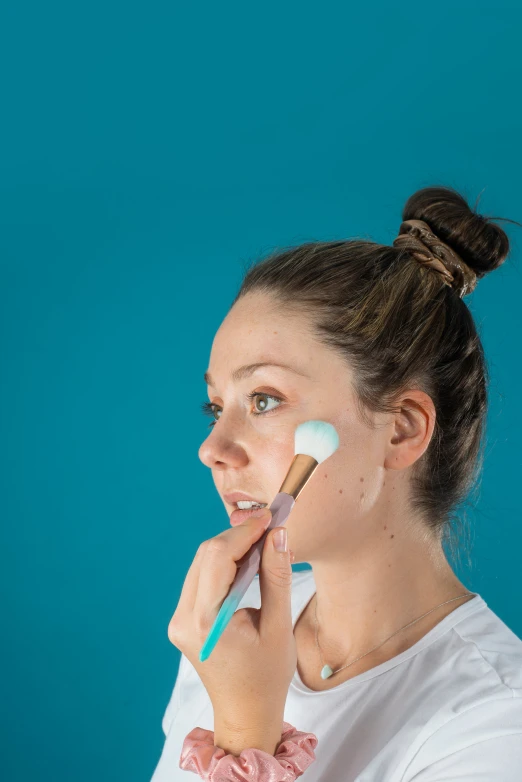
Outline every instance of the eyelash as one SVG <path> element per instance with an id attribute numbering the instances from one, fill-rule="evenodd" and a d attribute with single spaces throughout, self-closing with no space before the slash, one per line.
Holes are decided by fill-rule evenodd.
<path id="1" fill-rule="evenodd" d="M 245 396 L 251 401 L 258 396 L 263 396 L 280 402 L 284 401 L 281 398 L 273 395 L 262 392 L 251 392 Z M 204 415 L 212 416 L 215 412 L 214 408 L 219 407 L 213 403 L 205 402 L 201 404 L 201 409 Z M 266 415 L 275 411 L 275 408 L 271 410 L 259 412 L 253 412 L 252 414 L 256 416 Z M 209 424 L 209 428 L 215 426 L 219 419 L 216 419 Z"/>

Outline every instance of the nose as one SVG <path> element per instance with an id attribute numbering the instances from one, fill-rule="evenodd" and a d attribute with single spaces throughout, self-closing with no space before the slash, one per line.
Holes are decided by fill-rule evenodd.
<path id="1" fill-rule="evenodd" d="M 227 432 L 223 426 L 223 422 L 220 417 L 220 422 L 218 426 L 213 426 L 211 432 L 201 445 L 198 451 L 199 458 L 203 464 L 211 469 L 218 469 L 237 468 L 241 467 L 248 462 L 248 458 L 245 449 L 238 438 L 232 431 Z"/>

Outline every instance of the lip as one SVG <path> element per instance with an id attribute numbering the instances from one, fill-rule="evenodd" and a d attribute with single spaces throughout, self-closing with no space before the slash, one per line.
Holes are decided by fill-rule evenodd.
<path id="1" fill-rule="evenodd" d="M 253 501 L 262 502 L 259 498 L 249 495 L 244 492 L 237 491 L 228 494 L 224 494 L 223 497 L 228 504 L 232 506 L 239 501 Z M 237 507 L 233 510 L 229 518 L 230 523 L 232 526 L 236 526 L 242 523 L 253 513 L 251 509 L 240 510 Z M 268 507 L 269 503 L 263 503 Z"/>
<path id="2" fill-rule="evenodd" d="M 253 496 L 239 491 L 227 494 L 224 494 L 223 497 L 228 504 L 233 504 L 239 501 L 252 501 L 263 502 L 260 499 Z"/>

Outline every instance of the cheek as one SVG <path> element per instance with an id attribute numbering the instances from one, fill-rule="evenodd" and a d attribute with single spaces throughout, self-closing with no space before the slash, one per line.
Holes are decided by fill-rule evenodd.
<path id="1" fill-rule="evenodd" d="M 298 499 L 296 505 L 300 503 L 307 508 L 306 516 L 312 518 L 335 517 L 346 520 L 347 515 L 356 515 L 367 510 L 373 502 L 377 493 L 375 466 L 368 453 L 341 446 L 334 454 L 318 466 L 306 485 Z"/>
<path id="2" fill-rule="evenodd" d="M 360 495 L 365 492 L 372 470 L 372 457 L 356 444 L 361 442 L 353 427 L 347 427 L 345 420 L 344 427 L 337 427 L 341 444 L 334 454 L 318 466 L 305 486 L 293 512 L 297 511 L 297 505 L 308 505 L 313 513 L 323 515 L 326 506 L 336 511 L 354 509 L 360 506 Z M 273 489 L 273 496 L 278 491 L 294 458 L 294 430 L 285 426 L 280 429 L 271 426 L 270 437 L 261 438 L 250 455 L 260 473 L 259 477 L 265 487 Z"/>
<path id="3" fill-rule="evenodd" d="M 326 515 L 330 517 L 346 518 L 346 514 L 355 513 L 360 506 L 359 496 L 364 490 L 364 483 L 359 483 L 359 477 L 363 477 L 363 473 L 360 469 L 355 473 L 350 473 L 345 463 L 341 465 L 335 465 L 335 454 L 319 465 L 314 472 L 300 494 L 292 514 L 296 513 L 299 505 L 299 516 L 304 519 L 324 519 Z"/>
<path id="4" fill-rule="evenodd" d="M 264 486 L 272 489 L 272 497 L 277 493 L 289 469 L 294 457 L 294 452 L 293 443 L 286 438 L 284 441 L 280 441 L 272 439 L 266 441 L 257 452 L 255 458 L 256 466 L 262 476 L 261 480 Z"/>

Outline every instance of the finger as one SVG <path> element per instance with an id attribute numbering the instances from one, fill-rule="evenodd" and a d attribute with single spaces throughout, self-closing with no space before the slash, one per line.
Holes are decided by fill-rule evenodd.
<path id="1" fill-rule="evenodd" d="M 260 517 L 249 517 L 240 525 L 225 531 L 208 541 L 203 560 L 200 567 L 198 587 L 194 610 L 203 624 L 208 624 L 213 622 L 233 582 L 237 572 L 239 560 L 247 554 L 252 545 L 261 537 L 272 518 L 270 509 L 265 508 L 265 513 Z"/>
<path id="2" fill-rule="evenodd" d="M 207 541 L 203 541 L 198 548 L 193 560 L 185 577 L 180 597 L 176 609 L 175 613 L 187 615 L 193 611 L 197 594 L 199 578 L 199 573 L 204 554 L 204 549 Z"/>
<path id="3" fill-rule="evenodd" d="M 259 576 L 260 582 L 261 606 L 260 632 L 268 635 L 275 634 L 292 626 L 291 603 L 293 574 L 292 573 L 290 551 L 277 551 L 274 546 L 274 537 L 277 532 L 286 527 L 279 527 L 275 530 L 271 530 L 264 542 Z"/>
<path id="4" fill-rule="evenodd" d="M 214 538 L 202 542 L 198 548 L 191 565 L 186 575 L 176 610 L 176 612 L 183 612 L 187 615 L 194 611 L 198 589 L 202 561 L 205 555 L 205 550 Z M 248 523 L 257 523 L 257 517 L 249 517 L 241 526 L 247 525 L 248 529 Z M 223 537 L 225 533 L 222 533 L 215 538 Z M 239 529 L 239 526 L 234 529 Z M 230 529 L 225 532 L 230 532 Z M 271 520 L 271 513 L 269 517 Z"/>
<path id="5" fill-rule="evenodd" d="M 168 636 L 170 641 L 179 648 L 181 649 L 181 634 L 188 625 L 189 618 L 192 613 L 197 593 L 197 589 L 199 577 L 199 571 L 204 555 L 205 540 L 199 547 L 188 571 L 185 577 L 180 597 L 175 610 L 169 622 L 168 629 Z"/>

